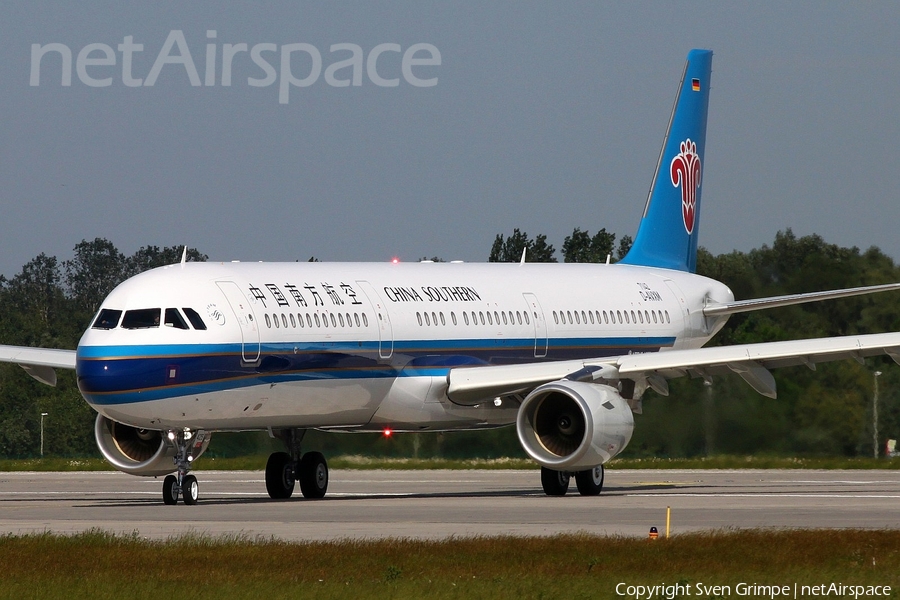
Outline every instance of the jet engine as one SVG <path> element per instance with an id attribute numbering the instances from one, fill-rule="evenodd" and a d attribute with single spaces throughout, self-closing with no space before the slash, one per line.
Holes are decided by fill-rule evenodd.
<path id="1" fill-rule="evenodd" d="M 136 428 L 120 423 L 98 414 L 95 424 L 95 436 L 98 447 L 105 459 L 117 469 L 133 475 L 148 476 L 158 476 L 172 473 L 176 468 L 173 460 L 177 451 L 176 445 L 167 439 L 162 431 Z M 208 445 L 211 436 L 207 435 L 200 447 L 192 450 L 194 460 L 203 453 Z"/>
<path id="2" fill-rule="evenodd" d="M 608 385 L 561 380 L 542 385 L 531 392 L 522 403 L 517 416 L 517 431 L 520 442 L 528 454 L 542 466 L 559 471 L 582 471 L 603 464 L 624 450 L 631 438 L 634 426 L 632 411 L 617 389 Z"/>

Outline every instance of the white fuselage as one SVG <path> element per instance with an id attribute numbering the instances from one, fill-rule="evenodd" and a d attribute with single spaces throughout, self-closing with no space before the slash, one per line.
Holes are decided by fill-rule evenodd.
<path id="1" fill-rule="evenodd" d="M 133 426 L 157 429 L 184 427 L 211 430 L 303 428 L 430 430 L 495 426 L 515 422 L 516 403 L 488 398 L 478 406 L 458 406 L 447 398 L 447 377 L 450 369 L 590 358 L 703 346 L 725 321 L 703 318 L 703 305 L 733 301 L 732 291 L 719 282 L 685 272 L 636 266 L 584 264 L 342 263 L 189 263 L 155 269 L 124 282 L 105 299 L 95 324 L 82 336 L 77 353 L 78 386 L 89 403 L 107 417 Z"/>

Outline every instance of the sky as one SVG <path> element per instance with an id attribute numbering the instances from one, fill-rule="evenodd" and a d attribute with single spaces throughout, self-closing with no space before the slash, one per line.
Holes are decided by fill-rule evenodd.
<path id="1" fill-rule="evenodd" d="M 714 50 L 706 155 L 704 161 L 700 244 L 716 254 L 771 245 L 777 231 L 792 228 L 797 236 L 815 233 L 840 246 L 877 247 L 900 260 L 900 206 L 895 193 L 900 175 L 900 3 L 516 2 L 147 2 L 85 1 L 0 3 L 0 195 L 0 272 L 10 278 L 40 252 L 67 260 L 81 239 L 108 238 L 126 255 L 145 245 L 191 245 L 215 260 L 275 260 L 380 261 L 438 256 L 448 260 L 485 261 L 497 233 L 545 234 L 558 249 L 574 228 L 635 235 L 687 53 L 692 47 Z M 71 53 L 71 85 L 64 84 L 60 45 Z M 231 85 L 223 85 L 225 50 L 231 53 Z M 350 66 L 356 47 L 361 69 Z"/>

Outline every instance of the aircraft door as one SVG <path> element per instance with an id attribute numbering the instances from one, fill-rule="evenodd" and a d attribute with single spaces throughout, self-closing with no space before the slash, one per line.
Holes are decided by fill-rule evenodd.
<path id="1" fill-rule="evenodd" d="M 367 281 L 358 280 L 357 283 L 363 290 L 367 297 L 373 309 L 379 336 L 379 357 L 382 359 L 387 359 L 391 357 L 393 352 L 393 338 L 391 322 L 387 307 L 383 302 L 374 287 Z"/>
<path id="2" fill-rule="evenodd" d="M 229 281 L 220 281 L 216 283 L 224 294 L 234 313 L 240 328 L 242 340 L 242 361 L 249 363 L 258 362 L 260 355 L 260 335 L 258 325 L 252 305 L 256 301 L 248 298 L 242 291 L 236 283 Z"/>
<path id="3" fill-rule="evenodd" d="M 673 349 L 681 348 L 683 344 L 686 328 L 689 322 L 689 313 L 685 296 L 673 280 L 667 278 L 665 282 L 667 286 L 673 294 L 677 302 L 677 308 L 673 311 L 672 318 L 672 324 L 676 326 L 682 335 L 676 339 Z"/>
<path id="4" fill-rule="evenodd" d="M 543 315 L 542 309 L 535 294 L 531 293 L 524 293 L 523 295 L 527 304 L 534 325 L 535 337 L 534 356 L 537 358 L 542 358 L 547 356 L 548 346 L 548 336 L 547 325 Z"/>

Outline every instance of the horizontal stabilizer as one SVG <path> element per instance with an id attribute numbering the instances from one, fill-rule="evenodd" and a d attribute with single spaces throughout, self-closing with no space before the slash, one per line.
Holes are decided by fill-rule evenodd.
<path id="1" fill-rule="evenodd" d="M 713 304 L 704 307 L 703 312 L 706 317 L 722 316 L 745 312 L 793 305 L 811 302 L 849 297 L 874 293 L 900 290 L 900 283 L 887 284 L 825 291 L 737 301 L 729 303 Z"/>

